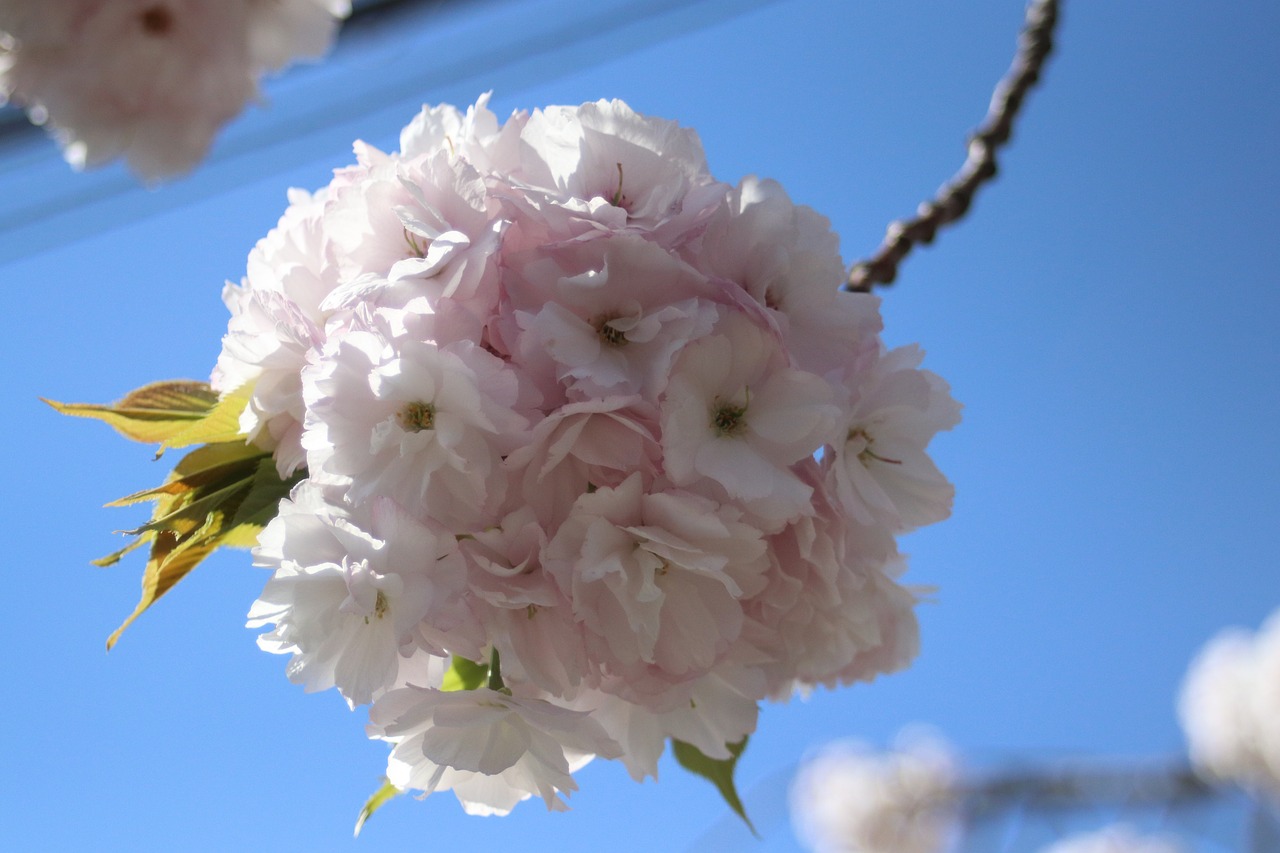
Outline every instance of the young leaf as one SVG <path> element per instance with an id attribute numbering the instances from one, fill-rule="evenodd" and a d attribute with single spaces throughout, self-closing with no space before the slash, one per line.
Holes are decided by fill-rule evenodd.
<path id="1" fill-rule="evenodd" d="M 383 776 L 383 784 L 366 802 L 359 813 L 353 836 L 358 837 L 363 826 L 372 815 L 385 803 L 404 792 L 393 785 Z"/>
<path id="2" fill-rule="evenodd" d="M 145 443 L 162 442 L 187 430 L 208 415 L 218 402 L 218 395 L 205 383 L 186 380 L 175 380 L 149 384 L 130 393 L 115 403 L 107 405 L 89 404 L 70 404 L 39 398 L 57 411 L 70 416 L 94 418 L 105 422 L 126 438 Z"/>
<path id="3" fill-rule="evenodd" d="M 747 815 L 737 792 L 733 777 L 737 761 L 744 750 L 748 740 L 745 736 L 740 742 L 726 745 L 731 755 L 728 759 L 711 759 L 691 744 L 672 738 L 673 754 L 680 765 L 691 772 L 709 780 L 715 785 L 726 802 L 745 823 L 753 835 L 759 836 Z"/>
<path id="4" fill-rule="evenodd" d="M 229 482 L 252 476 L 261 460 L 270 459 L 269 454 L 242 440 L 202 446 L 186 455 L 161 486 L 140 491 L 108 503 L 107 507 L 122 506 L 154 499 L 166 513 L 178 505 L 183 505 L 224 486 Z"/>
<path id="5" fill-rule="evenodd" d="M 170 501 L 159 501 L 153 519 L 139 528 L 125 532 L 135 535 L 148 531 L 170 530 L 182 534 L 186 534 L 208 523 L 209 518 L 216 514 L 221 515 L 226 527 L 249 491 L 256 465 L 245 469 L 234 470 L 228 478 L 213 486 L 192 490 Z"/>
<path id="6" fill-rule="evenodd" d="M 118 563 L 122 557 L 134 550 L 140 546 L 150 538 L 139 536 L 123 548 L 103 557 L 91 561 L 91 564 L 100 567 L 107 567 Z"/>
<path id="7" fill-rule="evenodd" d="M 239 420 L 253 391 L 253 384 L 249 383 L 223 396 L 201 419 L 189 423 L 187 428 L 165 437 L 162 441 L 161 452 L 166 449 L 183 447 L 195 444 L 229 442 L 239 439 L 244 440 L 239 427 Z"/>
<path id="8" fill-rule="evenodd" d="M 442 691 L 474 690 L 484 685 L 488 677 L 489 669 L 487 665 L 474 662 L 458 656 L 454 656 L 450 668 L 445 674 L 441 688 Z"/>
<path id="9" fill-rule="evenodd" d="M 135 547 L 142 541 L 151 541 L 151 552 L 143 574 L 142 595 L 134 611 L 108 639 L 108 650 L 116 643 L 123 630 L 219 546 L 251 546 L 262 527 L 274 517 L 279 502 L 306 473 L 304 469 L 286 481 L 280 478 L 270 454 L 240 440 L 202 446 L 184 456 L 163 486 L 139 492 L 113 503 L 119 505 L 154 499 L 156 504 L 150 521 L 131 532 L 140 538 L 125 549 Z M 103 559 L 108 562 L 116 561 L 123 551 Z"/>
<path id="10" fill-rule="evenodd" d="M 281 480 L 274 459 L 268 456 L 259 461 L 248 491 L 238 509 L 232 522 L 233 528 L 250 527 L 260 530 L 275 517 L 281 500 L 288 497 L 295 486 L 308 476 L 305 468 L 296 472 L 287 480 Z"/>
<path id="11" fill-rule="evenodd" d="M 142 579 L 142 595 L 135 609 L 109 637 L 107 641 L 108 651 L 113 647 L 122 633 L 131 623 L 186 575 L 216 547 L 216 543 L 203 542 L 197 547 L 192 547 L 188 539 L 188 547 L 182 547 L 178 536 L 169 531 L 162 531 L 153 540 L 152 551 Z"/>

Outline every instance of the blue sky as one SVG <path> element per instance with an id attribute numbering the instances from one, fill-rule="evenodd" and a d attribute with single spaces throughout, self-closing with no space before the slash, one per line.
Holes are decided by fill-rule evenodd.
<path id="1" fill-rule="evenodd" d="M 208 376 L 227 318 L 218 293 L 283 209 L 287 186 L 320 187 L 358 136 L 388 149 L 422 102 L 468 103 L 491 88 L 495 112 L 611 97 L 698 129 L 716 177 L 769 176 L 831 219 L 849 262 L 875 249 L 889 220 L 907 214 L 953 172 L 1010 56 L 1023 13 L 1021 0 L 961 4 L 897 0 L 658 3 L 494 0 L 424 11 L 388 32 L 355 38 L 329 65 L 288 74 L 267 86 L 270 103 L 230 127 L 201 172 L 153 192 L 135 188 L 119 169 L 74 176 L 46 141 L 0 147 L 0 278 L 11 301 L 3 401 L 10 610 L 0 626 L 7 700 L 0 711 L 0 840 L 13 850 L 456 849 L 465 844 L 538 850 L 798 850 L 784 814 L 786 785 L 804 751 L 840 736 L 884 744 L 906 723 L 930 722 L 976 761 L 1174 755 L 1182 745 L 1172 702 L 1189 657 L 1222 626 L 1257 626 L 1280 602 L 1275 535 L 1280 502 L 1276 417 L 1280 407 L 1280 170 L 1274 152 L 1280 137 L 1280 9 L 1266 0 L 1241 0 L 1228 12 L 1211 4 L 1069 2 L 1045 87 L 1034 93 L 1001 172 L 967 220 L 909 259 L 883 304 L 889 343 L 919 342 L 966 407 L 964 423 L 935 442 L 935 458 L 958 487 L 954 518 L 907 539 L 912 581 L 939 587 L 921 613 L 924 652 L 910 672 L 766 709 L 739 771 L 740 788 L 764 838 L 752 842 L 710 787 L 664 762 L 660 781 L 636 785 L 615 762 L 588 767 L 565 816 L 526 802 L 508 819 L 466 818 L 450 794 L 392 802 L 351 842 L 354 815 L 381 775 L 386 754 L 336 694 L 308 695 L 284 678 L 284 659 L 259 652 L 243 617 L 267 578 L 242 551 L 218 554 L 136 624 L 108 656 L 103 641 L 135 603 L 141 560 L 99 570 L 87 561 L 119 546 L 110 531 L 135 525 L 138 516 L 100 504 L 161 480 L 166 468 L 101 425 L 58 417 L 35 398 L 105 402 L 153 379 Z"/>

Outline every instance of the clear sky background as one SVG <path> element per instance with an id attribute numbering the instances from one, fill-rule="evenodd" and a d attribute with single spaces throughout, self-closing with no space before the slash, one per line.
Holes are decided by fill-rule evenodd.
<path id="1" fill-rule="evenodd" d="M 47 140 L 0 144 L 0 275 L 9 319 L 2 339 L 6 614 L 0 622 L 0 848 L 12 850 L 423 850 L 796 851 L 784 806 L 788 782 L 805 751 L 842 736 L 885 745 L 905 723 L 930 722 L 976 762 L 1175 755 L 1182 746 L 1173 701 L 1188 659 L 1211 634 L 1231 623 L 1255 628 L 1280 602 L 1277 531 L 1280 514 L 1280 240 L 1280 7 L 1270 0 L 1222 3 L 1069 0 L 1045 86 L 1033 94 L 1001 173 L 965 221 L 907 261 L 898 284 L 883 292 L 888 343 L 920 342 L 966 408 L 962 425 L 934 442 L 935 458 L 958 487 L 954 518 L 908 539 L 912 582 L 939 587 L 921 611 L 923 655 L 907 673 L 766 709 L 739 770 L 739 786 L 763 838 L 753 842 L 708 785 L 664 761 L 660 781 L 635 785 L 618 763 L 597 762 L 582 772 L 567 816 L 528 801 L 506 819 L 466 817 L 451 794 L 392 802 L 352 841 L 355 813 L 378 784 L 386 754 L 335 692 L 309 696 L 284 677 L 284 658 L 259 652 L 243 617 L 268 577 L 242 552 L 219 553 L 133 626 L 108 656 L 103 641 L 135 604 L 142 558 L 101 570 L 87 562 L 120 546 L 110 531 L 138 524 L 139 512 L 101 509 L 103 502 L 161 481 L 168 467 L 99 424 L 59 417 L 35 398 L 106 402 L 153 379 L 208 376 L 227 318 L 218 294 L 283 210 L 287 186 L 321 187 L 358 137 L 389 149 L 422 102 L 467 104 L 491 88 L 495 112 L 611 97 L 698 129 L 716 177 L 731 183 L 750 173 L 779 179 L 795 199 L 831 217 L 849 263 L 875 249 L 889 220 L 908 214 L 963 161 L 965 135 L 983 116 L 992 86 L 1008 66 L 1023 13 L 1022 0 L 757 0 L 492 1 L 435 6 L 349 41 L 329 65 L 289 73 L 267 86 L 269 102 L 229 128 L 200 172 L 152 192 L 136 188 L 120 169 L 73 175 Z"/>

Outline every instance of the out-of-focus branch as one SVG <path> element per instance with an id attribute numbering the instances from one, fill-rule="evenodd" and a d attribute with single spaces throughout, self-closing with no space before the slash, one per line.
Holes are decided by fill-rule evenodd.
<path id="1" fill-rule="evenodd" d="M 940 188 L 935 199 L 921 203 L 913 219 L 894 222 L 888 227 L 884 241 L 875 254 L 853 266 L 844 290 L 867 292 L 875 285 L 887 285 L 895 280 L 899 264 L 917 243 L 931 243 L 940 227 L 960 219 L 968 210 L 979 187 L 997 174 L 997 151 L 1010 139 L 1013 125 L 1026 94 L 1038 80 L 1045 61 L 1053 46 L 1053 37 L 1058 15 L 1058 0 L 1031 0 L 1027 8 L 1026 21 L 1012 66 L 996 87 L 985 121 L 970 138 L 967 159 L 952 179 Z"/>
<path id="2" fill-rule="evenodd" d="M 1084 810 L 1104 806 L 1133 808 L 1156 805 L 1170 807 L 1187 802 L 1207 799 L 1221 792 L 1199 776 L 1185 763 L 1140 765 L 1087 765 L 1005 772 L 994 776 L 971 780 L 961 785 L 955 796 L 969 820 L 980 820 L 1011 809 L 1034 811 Z"/>

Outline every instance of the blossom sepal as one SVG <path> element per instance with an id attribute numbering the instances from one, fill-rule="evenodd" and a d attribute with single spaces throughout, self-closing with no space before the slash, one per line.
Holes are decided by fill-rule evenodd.
<path id="1" fill-rule="evenodd" d="M 358 837 L 364 825 L 375 812 L 392 799 L 406 792 L 395 786 L 384 775 L 382 786 L 373 794 L 369 798 L 360 810 L 352 837 Z"/>

